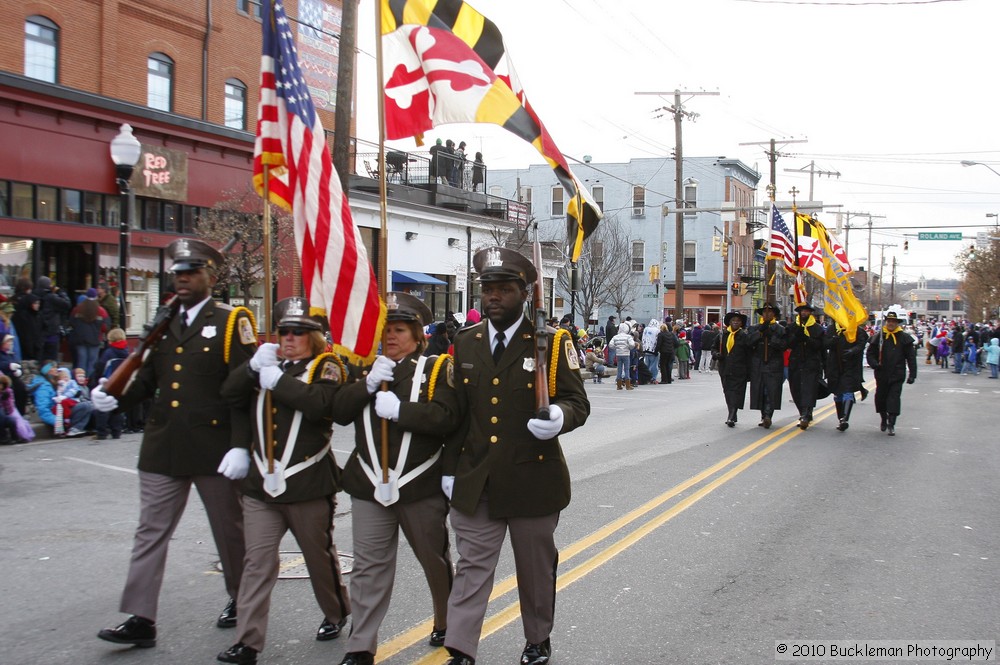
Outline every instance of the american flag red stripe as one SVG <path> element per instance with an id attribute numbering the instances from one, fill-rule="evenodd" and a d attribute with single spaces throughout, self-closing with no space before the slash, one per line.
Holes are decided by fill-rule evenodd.
<path id="1" fill-rule="evenodd" d="M 289 21 L 279 0 L 268 0 L 265 5 L 260 97 L 254 157 L 254 186 L 263 195 L 264 165 L 268 165 L 268 193 L 270 201 L 292 212 L 297 250 L 301 263 L 304 292 L 313 308 L 321 310 L 328 319 L 335 350 L 357 361 L 369 361 L 375 357 L 386 309 L 379 296 L 376 279 L 358 228 L 354 224 L 348 202 L 334 168 L 322 125 L 300 71 Z"/>
<path id="2" fill-rule="evenodd" d="M 795 242 L 788 227 L 776 206 L 772 202 L 771 215 L 771 229 L 769 239 L 769 249 L 768 258 L 782 259 L 785 271 L 792 275 L 797 272 L 795 264 Z"/>

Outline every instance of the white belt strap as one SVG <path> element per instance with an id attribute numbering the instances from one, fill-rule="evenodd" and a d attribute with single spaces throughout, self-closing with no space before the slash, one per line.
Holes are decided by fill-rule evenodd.
<path id="1" fill-rule="evenodd" d="M 400 477 L 400 471 L 405 468 L 412 436 L 411 430 L 403 433 L 402 442 L 396 466 L 389 469 L 390 484 L 394 479 L 397 487 L 401 487 L 420 475 L 435 464 L 442 452 L 439 450 L 427 460 Z M 371 423 L 371 404 L 365 406 L 363 414 L 364 429 L 370 460 L 378 460 Z M 416 402 L 419 396 L 419 392 L 427 357 L 421 356 L 417 361 L 413 377 L 409 398 L 409 402 Z M 381 475 L 376 473 L 371 466 L 359 457 L 360 465 L 376 489 L 381 483 Z M 399 497 L 389 502 L 394 503 Z M 378 501 L 378 492 L 375 497 Z"/>
<path id="2" fill-rule="evenodd" d="M 323 448 L 310 458 L 290 467 L 286 466 L 293 455 L 303 415 L 301 411 L 296 410 L 285 443 L 283 454 L 276 467 L 286 479 L 320 462 L 332 450 L 329 440 Z M 257 403 L 257 424 L 259 444 L 260 448 L 254 450 L 253 458 L 262 476 L 267 474 L 267 464 L 263 457 L 265 443 L 264 422 L 265 394 L 263 390 L 258 394 Z M 297 379 L 308 384 L 308 378 L 317 359 L 313 359 L 306 367 L 307 368 Z M 276 496 L 284 491 L 283 483 L 281 491 L 274 493 L 265 488 L 271 496 Z"/>

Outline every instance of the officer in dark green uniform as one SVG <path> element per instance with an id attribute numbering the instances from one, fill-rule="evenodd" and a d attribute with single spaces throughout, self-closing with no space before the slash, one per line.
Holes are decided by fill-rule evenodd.
<path id="1" fill-rule="evenodd" d="M 509 530 L 514 557 L 526 644 L 520 662 L 525 665 L 547 664 L 551 654 L 550 634 L 553 626 L 558 553 L 553 538 L 560 512 L 570 501 L 570 477 L 557 436 L 583 426 L 591 410 L 579 371 L 579 360 L 567 331 L 553 331 L 548 361 L 555 367 L 554 385 L 550 385 L 551 419 L 535 419 L 536 346 L 534 324 L 523 314 L 529 285 L 539 278 L 533 265 L 521 254 L 501 247 L 478 251 L 473 260 L 481 282 L 482 306 L 487 320 L 461 331 L 455 339 L 455 383 L 458 388 L 462 436 L 446 446 L 445 475 L 441 485 L 452 501 L 451 521 L 460 558 L 448 609 L 448 629 L 445 645 L 451 654 L 451 665 L 474 664 L 500 549 Z"/>
<path id="2" fill-rule="evenodd" d="M 452 586 L 452 568 L 447 525 L 448 503 L 441 489 L 442 449 L 448 434 L 458 426 L 458 404 L 450 355 L 422 356 L 426 343 L 423 328 L 432 321 L 432 312 L 422 301 L 407 293 L 389 292 L 386 297 L 387 317 L 382 353 L 371 366 L 352 368 L 357 381 L 338 391 L 334 411 L 339 424 L 355 423 L 355 447 L 344 469 L 343 487 L 352 498 L 352 523 L 355 559 L 350 582 L 354 610 L 347 652 L 340 665 L 370 665 L 374 662 L 380 625 L 389 607 L 396 571 L 399 531 L 403 532 L 424 572 L 432 598 L 434 622 L 429 644 L 442 647 L 446 635 L 448 599 Z M 388 482 L 382 482 L 381 419 L 388 420 Z M 379 390 L 383 379 L 389 390 Z"/>
<path id="3" fill-rule="evenodd" d="M 325 616 L 315 638 L 322 641 L 337 638 L 351 609 L 346 585 L 342 577 L 333 533 L 339 470 L 330 450 L 335 396 L 347 377 L 338 357 L 326 352 L 326 318 L 311 314 L 307 299 L 293 296 L 277 303 L 274 310 L 279 343 L 263 343 L 252 358 L 231 373 L 221 393 L 253 414 L 253 449 L 249 474 L 242 485 L 246 548 L 246 560 L 238 601 L 237 643 L 216 657 L 222 662 L 253 665 L 265 644 L 271 593 L 279 574 L 279 548 L 285 533 L 291 530 L 302 552 L 316 599 Z M 266 407 L 270 392 L 272 454 L 268 454 Z"/>
<path id="4" fill-rule="evenodd" d="M 155 346 L 120 401 L 96 388 L 90 395 L 98 411 L 128 410 L 146 398 L 154 398 L 139 454 L 140 513 L 129 571 L 119 610 L 134 615 L 117 627 L 103 630 L 97 636 L 111 642 L 147 647 L 155 646 L 157 607 L 170 538 L 183 513 L 191 485 L 195 485 L 205 507 L 217 547 L 230 600 L 217 622 L 220 628 L 236 626 L 236 602 L 244 559 L 243 522 L 235 480 L 245 477 L 249 464 L 250 420 L 248 410 L 235 408 L 219 394 L 229 372 L 252 357 L 258 345 L 255 326 L 250 310 L 217 303 L 210 297 L 223 256 L 203 241 L 187 238 L 172 242 L 166 250 L 180 307 L 162 338 Z"/>

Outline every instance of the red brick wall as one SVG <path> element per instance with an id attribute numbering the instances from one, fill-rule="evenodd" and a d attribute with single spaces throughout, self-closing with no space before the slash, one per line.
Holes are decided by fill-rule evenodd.
<path id="1" fill-rule="evenodd" d="M 241 80 L 247 86 L 247 131 L 255 131 L 262 25 L 253 16 L 239 13 L 236 0 L 30 0 L 5 7 L 5 19 L 0 24 L 0 70 L 20 74 L 24 73 L 24 19 L 32 15 L 42 15 L 60 26 L 60 43 L 58 83 L 65 86 L 145 106 L 147 101 L 147 57 L 154 52 L 162 52 L 174 60 L 173 113 L 218 124 L 224 123 L 224 84 L 229 77 Z M 208 58 L 207 117 L 202 118 L 202 54 L 207 26 L 206 9 L 210 4 L 212 8 L 211 27 L 208 39 Z M 285 0 L 285 10 L 290 17 L 298 17 L 298 0 Z M 333 114 L 323 111 L 320 118 L 328 131 L 334 127 Z M 332 4 L 341 5 L 335 0 L 326 0 Z"/>

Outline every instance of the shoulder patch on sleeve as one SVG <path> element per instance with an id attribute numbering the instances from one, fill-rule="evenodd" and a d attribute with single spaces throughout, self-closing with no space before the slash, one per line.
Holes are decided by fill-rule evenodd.
<path id="1" fill-rule="evenodd" d="M 339 384 L 341 381 L 341 372 L 339 367 L 333 362 L 326 362 L 323 366 L 320 379 L 332 381 Z"/>
<path id="2" fill-rule="evenodd" d="M 253 329 L 252 323 L 248 317 L 241 317 L 238 319 L 239 337 L 241 343 L 249 345 L 256 345 L 257 341 L 256 333 Z"/>
<path id="3" fill-rule="evenodd" d="M 571 369 L 576 370 L 580 369 L 579 357 L 571 340 L 567 339 L 564 343 L 564 353 L 568 364 Z"/>

